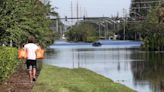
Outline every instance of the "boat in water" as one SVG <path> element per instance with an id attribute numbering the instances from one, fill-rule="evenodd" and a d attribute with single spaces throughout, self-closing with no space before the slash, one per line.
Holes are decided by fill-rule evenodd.
<path id="1" fill-rule="evenodd" d="M 100 46 L 103 45 L 99 42 L 95 42 L 91 44 L 93 45 L 91 46 L 97 46 L 95 47 Z"/>

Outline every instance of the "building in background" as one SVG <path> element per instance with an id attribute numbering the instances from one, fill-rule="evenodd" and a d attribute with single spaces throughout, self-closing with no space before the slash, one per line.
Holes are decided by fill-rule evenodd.
<path id="1" fill-rule="evenodd" d="M 130 18 L 131 17 L 137 20 L 141 20 L 145 18 L 145 17 L 148 13 L 149 10 L 154 7 L 158 6 L 163 3 L 164 3 L 164 0 L 131 0 L 130 14 Z"/>

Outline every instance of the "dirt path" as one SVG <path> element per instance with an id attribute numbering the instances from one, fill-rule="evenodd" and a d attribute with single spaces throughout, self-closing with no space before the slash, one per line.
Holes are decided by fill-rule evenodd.
<path id="1" fill-rule="evenodd" d="M 9 78 L 1 85 L 0 86 L 0 92 L 31 92 L 34 84 L 36 83 L 30 83 L 28 76 L 27 70 L 25 68 L 25 64 L 23 63 L 21 64 L 20 65 L 18 69 L 15 73 L 11 74 Z M 37 77 L 39 72 L 40 71 L 37 71 Z"/>

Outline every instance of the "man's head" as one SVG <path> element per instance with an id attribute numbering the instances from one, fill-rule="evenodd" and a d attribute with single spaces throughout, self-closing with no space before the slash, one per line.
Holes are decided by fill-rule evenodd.
<path id="1" fill-rule="evenodd" d="M 28 43 L 34 43 L 35 41 L 35 37 L 33 36 L 29 36 L 28 39 Z"/>

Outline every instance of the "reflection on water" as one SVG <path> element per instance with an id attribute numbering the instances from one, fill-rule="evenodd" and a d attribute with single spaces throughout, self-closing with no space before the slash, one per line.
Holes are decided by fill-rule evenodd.
<path id="1" fill-rule="evenodd" d="M 164 81 L 164 53 L 162 52 L 148 52 L 140 51 L 139 49 L 135 48 L 111 48 L 109 45 L 109 49 L 107 46 L 103 47 L 94 48 L 90 46 L 86 45 L 78 45 L 78 48 L 73 48 L 75 47 L 70 48 L 71 47 L 69 44 L 69 48 L 62 48 L 64 47 L 62 46 L 58 46 L 51 48 L 47 49 L 46 54 L 44 61 L 44 63 L 45 63 L 57 66 L 73 68 L 84 67 L 82 68 L 87 68 L 95 72 L 111 79 L 116 82 L 122 83 L 123 84 L 138 91 L 139 92 L 164 92 Z"/>
<path id="2" fill-rule="evenodd" d="M 150 85 L 150 87 L 152 91 L 153 92 L 164 92 L 164 53 L 160 52 L 151 52 L 142 54 L 140 54 L 144 56 L 143 60 L 145 61 L 143 62 L 139 62 L 141 63 L 135 62 L 133 62 L 131 66 L 132 66 L 132 70 L 133 72 L 132 71 L 134 78 L 136 86 L 137 84 L 141 85 L 143 84 L 139 82 L 142 81 L 148 81 Z"/>

